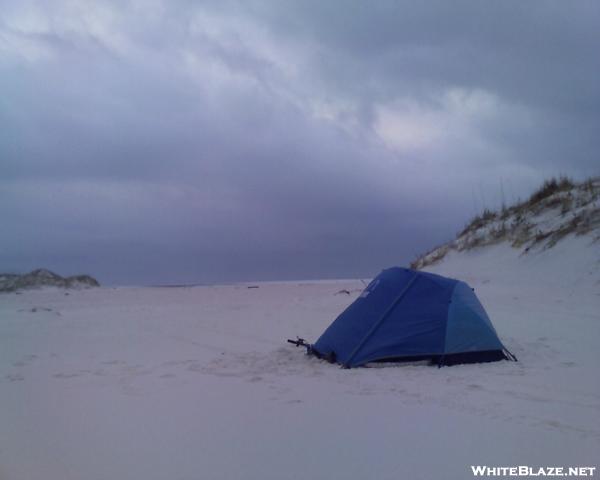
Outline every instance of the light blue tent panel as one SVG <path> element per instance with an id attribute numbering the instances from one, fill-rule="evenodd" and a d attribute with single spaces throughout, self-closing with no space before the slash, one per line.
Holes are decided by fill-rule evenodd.
<path id="1" fill-rule="evenodd" d="M 448 312 L 446 337 L 445 342 L 445 354 L 493 350 L 500 350 L 504 348 L 486 312 L 471 288 L 465 283 L 459 281 L 455 286 Z"/>

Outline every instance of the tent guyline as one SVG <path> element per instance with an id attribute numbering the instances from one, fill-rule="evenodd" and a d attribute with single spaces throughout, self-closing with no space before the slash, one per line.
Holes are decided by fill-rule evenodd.
<path id="1" fill-rule="evenodd" d="M 295 340 L 288 339 L 289 343 L 306 348 L 307 353 L 347 368 L 360 366 L 372 362 L 429 360 L 438 366 L 504 360 L 518 360 L 502 344 L 485 310 L 476 296 L 473 289 L 464 282 L 434 274 L 398 267 L 394 267 L 383 271 L 368 285 L 357 299 L 337 317 L 313 345 L 299 337 Z"/>

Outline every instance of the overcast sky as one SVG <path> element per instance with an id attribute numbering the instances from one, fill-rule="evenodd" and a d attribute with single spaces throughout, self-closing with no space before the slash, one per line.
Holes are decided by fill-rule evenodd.
<path id="1" fill-rule="evenodd" d="M 596 1 L 351 1 L 347 0 L 249 1 L 57 1 L 0 0 L 0 271 L 24 271 L 43 266 L 63 274 L 90 273 L 106 284 L 142 284 L 372 276 L 384 267 L 408 264 L 417 254 L 451 238 L 478 210 L 525 197 L 549 175 L 566 174 L 578 179 L 600 174 L 600 3 Z"/>

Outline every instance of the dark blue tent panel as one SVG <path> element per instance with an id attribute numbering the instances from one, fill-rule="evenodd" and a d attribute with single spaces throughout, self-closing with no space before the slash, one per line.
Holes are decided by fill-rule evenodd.
<path id="1" fill-rule="evenodd" d="M 378 360 L 423 357 L 439 358 L 442 364 L 444 358 L 468 354 L 470 360 L 478 360 L 477 352 L 482 361 L 505 358 L 504 349 L 483 307 L 470 287 L 464 282 L 428 273 L 395 267 L 385 270 L 372 281 L 362 293 L 327 329 L 312 347 L 317 355 L 333 359 L 346 367 L 354 367 Z"/>

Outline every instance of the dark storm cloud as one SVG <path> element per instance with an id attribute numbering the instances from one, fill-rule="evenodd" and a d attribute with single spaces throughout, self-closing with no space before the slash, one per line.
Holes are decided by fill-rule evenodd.
<path id="1" fill-rule="evenodd" d="M 450 87 L 483 90 L 495 95 L 504 103 L 523 107 L 545 125 L 530 131 L 535 138 L 540 131 L 548 134 L 542 143 L 537 137 L 534 143 L 518 142 L 515 154 L 523 161 L 535 164 L 547 162 L 549 154 L 556 162 L 581 140 L 587 157 L 581 166 L 593 169 L 597 161 L 591 153 L 597 145 L 598 115 L 600 108 L 600 84 L 597 80 L 600 60 L 596 50 L 600 40 L 600 5 L 594 1 L 564 2 L 453 2 L 437 1 L 419 2 L 383 1 L 374 3 L 335 1 L 309 2 L 278 2 L 274 5 L 258 2 L 254 9 L 280 35 L 288 35 L 313 44 L 318 53 L 314 58 L 320 84 L 331 90 L 335 89 L 368 106 L 406 96 L 414 97 L 427 108 L 440 108 L 437 93 Z M 497 128 L 510 131 L 510 123 L 504 119 L 503 125 L 491 124 L 485 133 L 494 137 Z M 564 140 L 569 148 L 560 148 Z"/>
<path id="2" fill-rule="evenodd" d="M 0 17 L 0 215 L 6 228 L 0 240 L 0 269 L 22 270 L 44 265 L 69 272 L 87 270 L 110 282 L 165 282 L 368 275 L 389 264 L 407 262 L 414 255 L 449 237 L 479 208 L 498 204 L 501 190 L 509 200 L 525 194 L 548 174 L 568 173 L 578 177 L 597 173 L 600 88 L 598 82 L 599 7 L 596 2 L 375 2 L 137 2 L 30 2 L 4 2 Z"/>
<path id="3" fill-rule="evenodd" d="M 459 2 L 431 1 L 423 2 L 382 1 L 372 4 L 331 0 L 327 2 L 320 1 L 261 3 L 255 10 L 268 19 L 272 28 L 282 35 L 292 35 L 315 42 L 325 52 L 321 59 L 332 62 L 331 52 L 338 60 L 329 73 L 333 76 L 344 75 L 353 69 L 362 76 L 376 75 L 375 82 L 355 82 L 356 91 L 369 90 L 390 97 L 398 94 L 396 81 L 410 85 L 416 78 L 425 81 L 427 88 L 451 84 L 491 90 L 523 103 L 539 103 L 545 108 L 552 106 L 567 110 L 593 105 L 597 108 L 599 87 L 594 78 L 600 63 L 595 53 L 600 34 L 597 27 L 600 8 L 596 2 L 519 2 Z M 369 65 L 373 70 L 369 72 L 360 69 Z"/>

